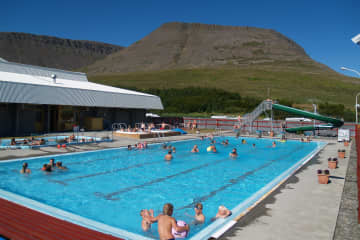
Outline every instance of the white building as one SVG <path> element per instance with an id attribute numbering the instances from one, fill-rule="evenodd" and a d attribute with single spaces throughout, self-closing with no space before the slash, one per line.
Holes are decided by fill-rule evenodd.
<path id="1" fill-rule="evenodd" d="M 73 125 L 78 125 L 86 130 L 92 130 L 109 129 L 114 122 L 122 122 L 134 126 L 134 124 L 145 120 L 145 114 L 147 109 L 163 110 L 161 99 L 157 96 L 108 86 L 94 83 L 88 81 L 86 74 L 41 67 L 8 62 L 0 58 L 0 137 L 9 136 L 29 135 L 35 133 L 52 132 L 72 130 Z"/>

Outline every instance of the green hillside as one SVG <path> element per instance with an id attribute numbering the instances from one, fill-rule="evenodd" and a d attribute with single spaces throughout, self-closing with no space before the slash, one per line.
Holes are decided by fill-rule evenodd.
<path id="1" fill-rule="evenodd" d="M 295 69 L 286 69 L 281 71 L 277 69 L 253 67 L 246 68 L 229 68 L 172 70 L 112 75 L 107 75 L 89 76 L 90 80 L 96 82 L 108 85 L 120 87 L 135 88 L 143 90 L 151 88 L 165 89 L 172 88 L 199 87 L 212 88 L 216 88 L 238 93 L 242 96 L 253 97 L 263 99 L 268 97 L 268 92 L 271 98 L 286 99 L 293 102 L 300 103 L 327 103 L 343 104 L 349 108 L 353 107 L 356 93 L 360 91 L 359 81 L 354 78 L 349 78 L 339 74 L 331 73 L 317 73 L 307 72 L 304 68 L 301 72 Z"/>

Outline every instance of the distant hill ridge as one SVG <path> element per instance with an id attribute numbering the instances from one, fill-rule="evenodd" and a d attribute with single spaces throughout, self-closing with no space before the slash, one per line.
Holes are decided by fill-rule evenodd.
<path id="1" fill-rule="evenodd" d="M 0 32 L 0 57 L 8 61 L 34 65 L 69 70 L 74 70 L 85 67 L 93 63 L 98 60 L 102 59 L 108 55 L 123 49 L 123 47 L 115 45 L 93 41 L 79 40 L 74 40 L 48 36 L 14 32 Z"/>
<path id="2" fill-rule="evenodd" d="M 144 71 L 163 70 L 177 68 L 194 68 L 224 66 L 246 66 L 250 64 L 254 64 L 271 63 L 277 61 L 298 61 L 315 63 L 306 53 L 303 48 L 290 39 L 279 33 L 273 30 L 253 27 L 227 26 L 193 23 L 170 22 L 162 25 L 147 36 L 121 51 L 112 54 L 103 59 L 98 61 L 87 68 L 88 72 L 92 74 L 122 73 Z"/>

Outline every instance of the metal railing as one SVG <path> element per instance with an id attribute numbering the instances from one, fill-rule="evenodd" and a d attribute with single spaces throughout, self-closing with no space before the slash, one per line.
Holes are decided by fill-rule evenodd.
<path id="1" fill-rule="evenodd" d="M 264 100 L 251 112 L 243 116 L 243 117 L 241 120 L 239 127 L 239 132 L 245 125 L 249 125 L 250 126 L 250 130 L 251 132 L 252 123 L 264 112 L 268 110 L 272 110 L 272 102 L 270 101 Z"/>

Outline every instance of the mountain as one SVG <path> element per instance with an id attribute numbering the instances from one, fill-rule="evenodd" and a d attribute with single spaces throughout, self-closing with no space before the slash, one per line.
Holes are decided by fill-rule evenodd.
<path id="1" fill-rule="evenodd" d="M 75 70 L 86 66 L 93 63 L 98 60 L 102 59 L 108 55 L 123 49 L 123 47 L 99 42 L 80 40 L 75 40 L 39 35 L 25 33 L 11 32 L 0 32 L 0 57 L 8 61 L 54 68 L 69 70 Z"/>
<path id="2" fill-rule="evenodd" d="M 355 95 L 360 91 L 360 79 L 347 77 L 336 72 L 324 65 L 315 61 L 308 56 L 303 48 L 287 37 L 273 30 L 250 27 L 224 26 L 193 23 L 183 23 L 173 22 L 164 24 L 139 41 L 124 49 L 108 56 L 83 69 L 87 72 L 90 80 L 96 82 L 117 87 L 134 88 L 144 91 L 148 89 L 162 89 L 168 95 L 164 102 L 177 100 L 166 89 L 174 88 L 183 89 L 190 87 L 211 88 L 221 89 L 230 92 L 239 94 L 243 97 L 254 97 L 260 99 L 272 98 L 288 100 L 292 102 L 305 104 L 322 103 L 343 104 L 348 108 L 352 108 Z"/>
<path id="3" fill-rule="evenodd" d="M 151 71 L 171 69 L 183 69 L 225 66 L 242 67 L 251 65 L 266 64 L 270 64 L 276 62 L 303 62 L 307 64 L 315 64 L 320 71 L 329 71 L 330 69 L 325 66 L 315 62 L 307 55 L 303 48 L 290 39 L 279 33 L 270 29 L 264 29 L 252 27 L 226 26 L 193 23 L 188 23 L 172 22 L 164 24 L 152 32 L 147 36 L 121 51 L 110 55 L 103 59 L 89 66 L 86 70 L 91 74 L 96 74 L 123 73 L 143 71 Z"/>

